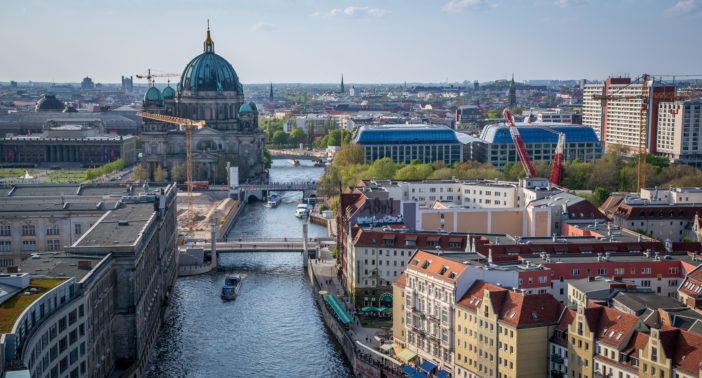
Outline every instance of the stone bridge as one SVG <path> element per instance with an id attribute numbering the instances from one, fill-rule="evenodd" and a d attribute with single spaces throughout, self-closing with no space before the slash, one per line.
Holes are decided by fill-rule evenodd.
<path id="1" fill-rule="evenodd" d="M 302 181 L 300 182 L 278 182 L 262 184 L 249 184 L 245 183 L 240 185 L 239 188 L 241 190 L 242 194 L 241 198 L 251 201 L 256 200 L 261 200 L 265 197 L 267 197 L 270 192 L 278 192 L 299 191 L 303 192 L 303 198 L 316 197 L 315 182 L 313 181 Z"/>

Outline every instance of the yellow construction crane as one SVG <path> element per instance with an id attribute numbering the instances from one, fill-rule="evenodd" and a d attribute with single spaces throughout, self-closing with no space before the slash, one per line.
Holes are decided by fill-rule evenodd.
<path id="1" fill-rule="evenodd" d="M 677 93 L 657 93 L 649 94 L 648 81 L 649 75 L 643 74 L 641 78 L 642 87 L 640 95 L 616 95 L 592 96 L 592 100 L 598 100 L 602 101 L 603 108 L 607 100 L 641 100 L 641 106 L 639 110 L 639 115 L 640 119 L 639 126 L 639 134 L 637 150 L 638 157 L 637 178 L 637 191 L 645 187 L 646 175 L 647 140 L 649 100 L 676 101 L 681 99 L 701 96 L 700 92 L 691 92 L 679 94 Z"/>
<path id="2" fill-rule="evenodd" d="M 187 179 L 186 183 L 187 189 L 187 198 L 188 209 L 187 211 L 188 225 L 189 231 L 193 229 L 192 193 L 192 133 L 191 131 L 192 127 L 201 128 L 205 125 L 205 121 L 194 121 L 190 119 L 158 114 L 142 112 L 135 113 L 136 115 L 141 117 L 179 125 L 186 130 L 186 169 Z"/>

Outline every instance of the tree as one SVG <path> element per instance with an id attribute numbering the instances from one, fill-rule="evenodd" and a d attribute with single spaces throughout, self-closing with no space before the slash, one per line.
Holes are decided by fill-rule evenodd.
<path id="1" fill-rule="evenodd" d="M 280 146 L 284 145 L 288 143 L 288 136 L 284 131 L 280 130 L 277 130 L 273 135 L 273 144 Z"/>
<path id="2" fill-rule="evenodd" d="M 263 151 L 264 157 L 264 166 L 266 169 L 270 169 L 272 165 L 272 157 L 270 153 L 267 148 L 264 148 L 264 153 Z"/>
<path id="3" fill-rule="evenodd" d="M 294 128 L 288 137 L 288 143 L 296 145 L 304 141 L 305 136 L 303 131 L 302 130 L 298 128 Z"/>
<path id="4" fill-rule="evenodd" d="M 144 167 L 140 164 L 134 168 L 130 177 L 130 180 L 137 182 L 146 182 L 148 179 L 148 173 Z"/>
<path id="5" fill-rule="evenodd" d="M 365 153 L 363 147 L 359 145 L 355 144 L 346 144 L 344 148 L 337 152 L 334 158 L 334 164 L 339 166 L 343 166 L 363 163 L 365 157 Z"/>
<path id="6" fill-rule="evenodd" d="M 185 163 L 182 163 L 171 167 L 170 173 L 171 177 L 172 180 L 176 182 L 184 182 L 187 178 L 186 166 Z"/>
<path id="7" fill-rule="evenodd" d="M 167 178 L 167 173 L 160 165 L 158 166 L 157 166 L 153 173 L 154 181 L 157 182 L 165 182 Z"/>
<path id="8" fill-rule="evenodd" d="M 589 197 L 588 199 L 593 205 L 597 207 L 601 206 L 604 201 L 610 196 L 610 192 L 606 189 L 601 187 L 597 187 Z"/>
<path id="9" fill-rule="evenodd" d="M 398 165 L 389 158 L 387 157 L 374 161 L 370 166 L 368 174 L 372 177 L 379 179 L 391 179 L 395 176 L 395 172 L 398 170 Z"/>

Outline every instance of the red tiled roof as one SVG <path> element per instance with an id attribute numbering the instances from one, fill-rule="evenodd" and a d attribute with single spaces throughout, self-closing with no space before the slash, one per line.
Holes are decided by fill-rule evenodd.
<path id="1" fill-rule="evenodd" d="M 643 332 L 635 331 L 630 340 L 627 346 L 622 352 L 625 354 L 631 354 L 632 357 L 638 357 L 638 352 L 645 347 L 648 342 L 649 335 Z"/>
<path id="2" fill-rule="evenodd" d="M 665 327 L 660 332 L 661 343 L 665 351 L 667 357 L 672 359 L 673 367 L 690 374 L 697 375 L 702 361 L 702 335 L 677 329 L 678 328 Z"/>
<path id="3" fill-rule="evenodd" d="M 535 294 L 527 295 L 509 290 L 481 281 L 476 281 L 458 303 L 458 305 L 478 312 L 486 290 L 490 291 L 490 300 L 499 320 L 518 328 L 544 325 L 557 323 L 560 316 L 563 311 L 564 305 L 560 303 L 550 294 Z"/>
<path id="4" fill-rule="evenodd" d="M 458 276 L 465 270 L 466 266 L 457 262 L 440 257 L 424 251 L 419 250 L 414 255 L 408 264 L 408 269 L 417 271 L 429 274 L 433 276 L 449 282 L 455 283 Z M 428 265 L 425 263 L 430 262 Z"/>
<path id="5" fill-rule="evenodd" d="M 352 229 L 353 244 L 357 247 L 375 247 L 400 248 L 435 249 L 437 246 L 446 251 L 465 251 L 467 243 L 467 236 L 463 235 L 420 233 L 402 232 L 398 231 L 394 232 L 384 232 L 363 230 L 360 226 L 355 225 Z M 456 243 L 460 240 L 460 245 L 451 247 L 452 243 Z M 437 244 L 428 245 L 429 241 Z M 393 244 L 386 244 L 391 240 Z M 406 241 L 415 242 L 409 244 Z"/>
<path id="6" fill-rule="evenodd" d="M 680 290 L 693 297 L 697 297 L 702 296 L 702 264 L 689 273 L 680 286 Z"/>
<path id="7" fill-rule="evenodd" d="M 594 332 L 596 337 L 599 342 L 619 348 L 633 330 L 639 319 L 637 316 L 632 315 L 607 307 L 595 304 L 591 304 L 585 311 L 585 316 L 589 324 L 590 331 Z"/>
<path id="8" fill-rule="evenodd" d="M 695 214 L 702 215 L 702 206 L 690 206 L 668 205 L 654 206 L 630 205 L 625 203 L 621 203 L 611 209 L 612 217 L 620 217 L 626 220 L 644 219 L 649 220 L 656 218 L 663 219 L 686 219 L 690 220 L 694 218 Z"/>
<path id="9" fill-rule="evenodd" d="M 398 278 L 393 284 L 399 287 L 404 288 L 406 287 L 406 276 L 405 272 L 402 272 L 402 273 Z"/>

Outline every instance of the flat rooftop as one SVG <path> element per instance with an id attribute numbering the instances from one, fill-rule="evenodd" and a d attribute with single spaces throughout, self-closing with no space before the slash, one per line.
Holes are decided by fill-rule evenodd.
<path id="1" fill-rule="evenodd" d="M 69 255 L 57 252 L 55 253 L 44 253 L 34 254 L 40 258 L 27 258 L 20 262 L 19 267 L 23 273 L 27 273 L 33 276 L 42 276 L 58 278 L 66 278 L 75 277 L 77 282 L 83 279 L 104 257 Z"/>
<path id="2" fill-rule="evenodd" d="M 65 281 L 65 278 L 51 278 L 49 279 L 36 279 L 30 280 L 30 286 L 16 294 L 11 298 L 0 304 L 0 333 L 9 333 L 18 317 L 26 308 L 30 306 L 44 294 Z M 25 295 L 28 291 L 30 295 Z"/>
<path id="3" fill-rule="evenodd" d="M 697 266 L 702 264 L 699 260 L 695 261 L 687 254 L 678 253 L 664 254 L 662 253 L 658 255 L 661 260 L 655 260 L 655 254 L 651 253 L 648 257 L 641 253 L 635 254 L 629 254 L 617 253 L 609 255 L 606 262 L 614 263 L 639 262 L 668 261 L 679 261 L 687 263 L 693 266 Z M 581 255 L 552 255 L 550 264 L 557 263 L 597 263 L 603 261 L 598 261 L 598 256 L 595 254 L 583 254 Z M 529 261 L 535 264 L 542 264 L 546 263 L 544 259 L 538 255 L 525 255 L 519 257 L 524 261 Z"/>
<path id="4" fill-rule="evenodd" d="M 78 247 L 101 247 L 130 246 L 134 245 L 141 235 L 155 211 L 153 202 L 146 202 L 142 203 L 131 203 L 123 205 L 119 208 L 111 211 L 91 228 L 87 233 L 76 242 L 73 246 Z"/>
<path id="5" fill-rule="evenodd" d="M 137 185 L 129 185 L 79 184 L 17 184 L 7 192 L 7 197 L 53 197 L 68 196 L 95 197 L 114 196 L 116 199 L 123 195 L 135 195 L 144 194 L 143 186 Z M 151 185 L 148 190 L 152 192 L 161 188 L 165 188 L 167 184 L 162 185 Z M 131 194 L 127 191 L 129 187 L 133 188 Z"/>

